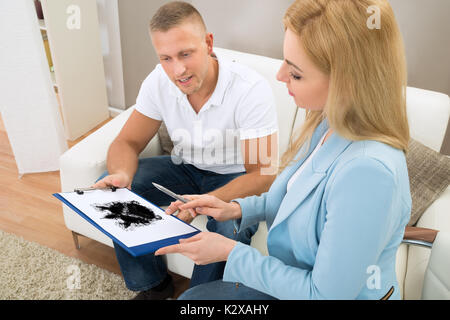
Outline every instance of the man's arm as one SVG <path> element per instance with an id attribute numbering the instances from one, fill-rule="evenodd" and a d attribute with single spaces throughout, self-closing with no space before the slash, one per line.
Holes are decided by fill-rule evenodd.
<path id="1" fill-rule="evenodd" d="M 242 100 L 236 111 L 237 126 L 240 132 L 242 153 L 246 174 L 242 175 L 220 188 L 210 193 L 224 201 L 229 201 L 236 198 L 241 198 L 252 195 L 258 195 L 267 191 L 273 182 L 276 176 L 278 165 L 278 134 L 267 132 L 265 136 L 258 138 L 253 138 L 260 132 L 272 129 L 274 132 L 277 127 L 277 116 L 272 88 L 266 80 L 261 77 L 250 89 Z"/>
<path id="2" fill-rule="evenodd" d="M 238 177 L 227 184 L 209 193 L 224 201 L 228 202 L 236 198 L 241 198 L 249 196 L 262 194 L 268 190 L 276 177 L 278 157 L 278 139 L 277 132 L 271 135 L 259 138 L 243 140 L 241 142 L 242 152 L 246 174 Z"/>
<path id="3" fill-rule="evenodd" d="M 122 129 L 119 134 L 112 143 L 109 148 L 107 156 L 107 167 L 109 175 L 95 184 L 94 187 L 102 187 L 112 185 L 123 187 L 129 187 L 137 170 L 138 162 L 138 156 L 157 132 L 162 122 L 148 117 L 135 110 L 134 110 Z M 113 182 L 112 178 L 117 179 L 119 185 Z"/>

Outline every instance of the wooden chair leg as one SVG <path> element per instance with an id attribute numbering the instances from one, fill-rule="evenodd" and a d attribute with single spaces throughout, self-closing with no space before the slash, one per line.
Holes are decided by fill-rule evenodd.
<path id="1" fill-rule="evenodd" d="M 79 251 L 80 247 L 78 239 L 79 234 L 73 231 L 72 230 L 72 234 L 74 242 L 76 249 L 78 249 Z"/>

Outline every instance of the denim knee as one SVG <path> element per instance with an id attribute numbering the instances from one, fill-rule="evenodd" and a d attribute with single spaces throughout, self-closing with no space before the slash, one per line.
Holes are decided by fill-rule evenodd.
<path id="1" fill-rule="evenodd" d="M 237 236 L 236 240 L 245 244 L 250 244 L 252 236 L 257 232 L 259 225 L 260 224 L 255 224 L 245 229 L 240 231 L 237 235 Z"/>
<path id="2" fill-rule="evenodd" d="M 179 300 L 274 300 L 276 298 L 252 288 L 246 286 L 240 283 L 229 282 L 225 282 L 221 280 L 216 280 L 193 287 L 187 290 L 178 297 Z"/>
<path id="3" fill-rule="evenodd" d="M 218 233 L 228 238 L 241 242 L 245 244 L 250 244 L 252 236 L 255 234 L 258 228 L 258 224 L 256 224 L 238 232 L 237 231 L 234 225 L 234 221 L 232 220 L 220 222 L 208 216 L 207 230 Z"/>

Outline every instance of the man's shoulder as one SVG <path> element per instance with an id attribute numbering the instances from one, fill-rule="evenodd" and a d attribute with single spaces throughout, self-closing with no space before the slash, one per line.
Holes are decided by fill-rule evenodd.
<path id="1" fill-rule="evenodd" d="M 268 83 L 266 79 L 260 74 L 255 70 L 245 65 L 238 62 L 228 60 L 225 58 L 221 58 L 220 61 L 224 66 L 230 73 L 235 80 L 241 84 L 246 84 L 250 87 L 258 83 L 263 82 Z"/>
<path id="2" fill-rule="evenodd" d="M 147 87 L 147 86 L 156 87 L 154 86 L 162 87 L 166 87 L 169 80 L 162 67 L 161 64 L 157 64 L 155 67 L 147 76 L 142 82 L 142 86 Z"/>
<path id="3" fill-rule="evenodd" d="M 173 84 L 168 77 L 160 64 L 158 64 L 150 73 L 143 81 L 140 88 L 139 95 L 147 99 L 151 99 L 154 103 L 158 104 L 163 103 L 167 100 L 167 98 L 173 96 L 168 94 L 168 92 L 173 92 Z"/>

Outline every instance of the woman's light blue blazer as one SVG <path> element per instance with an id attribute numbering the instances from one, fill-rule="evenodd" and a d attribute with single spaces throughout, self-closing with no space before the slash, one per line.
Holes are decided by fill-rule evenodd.
<path id="1" fill-rule="evenodd" d="M 240 231 L 260 221 L 266 221 L 268 229 L 267 245 L 269 256 L 264 256 L 256 249 L 239 242 L 231 251 L 226 264 L 223 280 L 241 283 L 279 299 L 378 299 L 382 298 L 399 299 L 400 295 L 395 269 L 397 249 L 403 237 L 405 228 L 410 218 L 411 200 L 405 155 L 402 151 L 376 141 L 349 141 L 333 133 L 319 150 L 287 192 L 287 182 L 313 150 L 328 128 L 328 123 L 325 118 L 315 130 L 307 154 L 294 164 L 288 167 L 276 178 L 269 191 L 261 195 L 234 200 L 241 204 L 242 218 L 234 223 Z"/>

